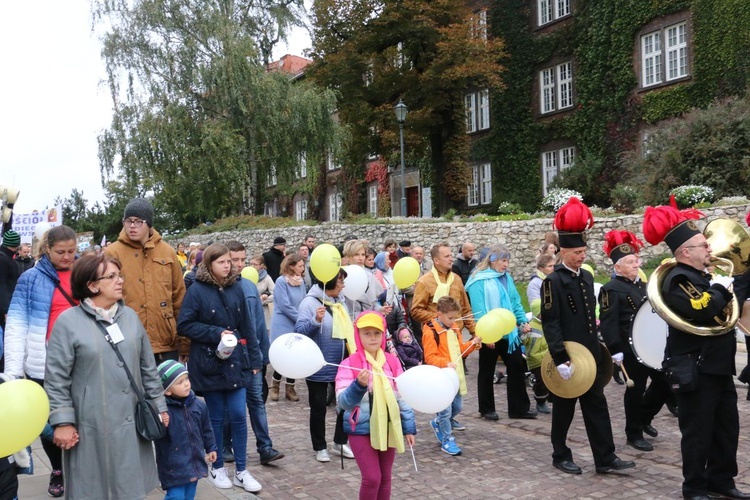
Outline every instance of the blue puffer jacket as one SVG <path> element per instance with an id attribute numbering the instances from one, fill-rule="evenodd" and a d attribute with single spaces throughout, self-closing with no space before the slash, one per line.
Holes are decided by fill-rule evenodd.
<path id="1" fill-rule="evenodd" d="M 167 436 L 154 442 L 159 479 L 163 489 L 187 484 L 207 476 L 207 468 L 205 458 L 206 454 L 217 450 L 217 446 L 205 403 L 201 400 L 191 391 L 187 398 L 181 400 L 167 396 L 166 400 L 170 419 L 167 429 Z"/>
<path id="2" fill-rule="evenodd" d="M 193 387 L 196 391 L 215 391 L 232 390 L 250 385 L 253 369 L 261 370 L 263 362 L 257 336 L 254 332 L 246 303 L 244 286 L 236 281 L 238 274 L 224 287 L 219 287 L 202 264 L 198 269 L 196 281 L 187 291 L 178 316 L 177 329 L 179 334 L 192 339 L 188 366 Z M 223 360 L 216 356 L 216 349 L 224 330 L 234 331 L 239 343 L 228 359 Z"/>
<path id="3" fill-rule="evenodd" d="M 338 364 L 344 359 L 346 351 L 344 339 L 336 339 L 332 337 L 333 321 L 331 314 L 327 310 L 322 323 L 317 323 L 315 318 L 317 308 L 323 305 L 323 301 L 330 302 L 343 303 L 343 295 L 336 298 L 326 296 L 324 291 L 318 285 L 314 285 L 299 305 L 298 319 L 295 325 L 295 332 L 308 336 L 319 346 L 326 362 Z M 319 371 L 307 378 L 311 381 L 322 382 L 334 382 L 337 371 L 337 366 L 324 365 Z"/>
<path id="4" fill-rule="evenodd" d="M 243 289 L 248 312 L 251 322 L 251 327 L 257 337 L 264 365 L 269 364 L 269 355 L 270 341 L 268 336 L 262 302 L 260 299 L 256 285 L 251 281 L 241 277 L 238 281 Z"/>
<path id="5" fill-rule="evenodd" d="M 5 373 L 16 378 L 23 377 L 25 373 L 31 378 L 44 379 L 46 356 L 46 337 L 52 299 L 58 279 L 57 272 L 48 257 L 44 255 L 33 268 L 23 273 L 19 279 L 10 303 L 6 324 L 5 339 Z"/>

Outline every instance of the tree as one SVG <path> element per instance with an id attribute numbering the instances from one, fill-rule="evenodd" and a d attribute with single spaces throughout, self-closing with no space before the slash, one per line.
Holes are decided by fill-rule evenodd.
<path id="1" fill-rule="evenodd" d="M 107 63 L 108 81 L 114 105 L 112 126 L 99 137 L 100 166 L 105 180 L 115 180 L 140 194 L 153 194 L 155 208 L 164 212 L 168 227 L 187 227 L 223 216 L 262 211 L 266 195 L 264 187 L 272 169 L 280 179 L 292 179 L 301 153 L 305 153 L 309 163 L 322 161 L 334 140 L 336 125 L 332 118 L 336 99 L 331 91 L 320 91 L 308 81 L 292 81 L 287 75 L 268 72 L 266 64 L 274 45 L 297 22 L 302 0 L 114 0 L 94 0 L 94 18 L 105 26 L 103 57 Z"/>
<path id="2" fill-rule="evenodd" d="M 502 41 L 484 36 L 479 16 L 461 1 L 451 0 L 318 0 L 313 7 L 313 79 L 339 93 L 339 111 L 342 121 L 351 127 L 351 139 L 347 151 L 348 168 L 345 172 L 347 185 L 359 185 L 364 177 L 363 166 L 368 155 L 374 152 L 392 163 L 397 157 L 399 134 L 392 108 L 401 97 L 410 111 L 405 127 L 408 157 L 412 164 L 423 164 L 422 181 L 431 184 L 438 211 L 443 212 L 465 197 L 468 180 L 469 138 L 466 133 L 464 96 L 468 89 L 501 88 Z"/>

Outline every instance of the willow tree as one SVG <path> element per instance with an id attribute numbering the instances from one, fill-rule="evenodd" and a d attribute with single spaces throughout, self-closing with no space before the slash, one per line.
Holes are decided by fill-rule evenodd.
<path id="1" fill-rule="evenodd" d="M 113 177 L 126 186 L 137 186 L 138 194 L 153 192 L 156 207 L 168 213 L 176 226 L 185 227 L 215 217 L 262 211 L 267 179 L 275 173 L 281 186 L 290 184 L 303 153 L 309 163 L 323 161 L 336 135 L 336 125 L 332 117 L 336 99 L 331 91 L 317 89 L 309 80 L 294 81 L 286 74 L 267 71 L 267 62 L 274 43 L 285 36 L 290 27 L 298 23 L 303 0 L 94 0 L 94 18 L 103 31 L 103 52 L 114 109 L 112 125 L 99 136 L 100 164 L 104 180 Z"/>
<path id="2" fill-rule="evenodd" d="M 470 142 L 466 132 L 464 96 L 469 89 L 502 88 L 500 61 L 503 55 L 503 41 L 486 36 L 486 13 L 474 11 L 460 0 L 316 0 L 313 9 L 313 57 L 316 65 L 310 74 L 316 81 L 340 92 L 339 110 L 342 121 L 351 126 L 350 165 L 362 165 L 368 154 L 376 152 L 392 165 L 398 160 L 398 128 L 392 108 L 402 98 L 410 110 L 405 126 L 407 155 L 410 163 L 420 165 L 424 185 L 431 185 L 438 212 L 443 212 L 465 198 L 469 175 Z M 355 168 L 352 180 L 364 178 Z"/>

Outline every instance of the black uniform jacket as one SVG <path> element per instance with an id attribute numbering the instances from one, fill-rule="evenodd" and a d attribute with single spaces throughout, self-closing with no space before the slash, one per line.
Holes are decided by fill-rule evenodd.
<path id="1" fill-rule="evenodd" d="M 632 326 L 632 319 L 646 298 L 646 286 L 642 281 L 634 282 L 627 278 L 621 276 L 617 276 L 602 287 L 599 295 L 600 313 L 600 321 L 599 328 L 605 343 L 611 353 L 633 353 L 629 342 Z"/>
<path id="2" fill-rule="evenodd" d="M 664 279 L 662 287 L 662 296 L 666 305 L 674 312 L 689 323 L 698 326 L 717 326 L 726 318 L 725 309 L 732 299 L 732 295 L 724 286 L 717 284 L 710 285 L 710 275 L 686 264 L 677 263 Z M 694 353 L 698 358 L 698 370 L 702 373 L 717 375 L 735 375 L 734 357 L 736 350 L 735 330 L 731 329 L 727 334 L 715 336 L 703 336 L 687 333 L 671 326 L 668 335 L 666 356 Z"/>

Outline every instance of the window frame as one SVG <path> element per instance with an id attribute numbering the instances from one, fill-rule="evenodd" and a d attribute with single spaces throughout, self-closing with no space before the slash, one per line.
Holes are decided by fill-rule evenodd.
<path id="1" fill-rule="evenodd" d="M 329 221 L 341 221 L 341 211 L 343 207 L 343 198 L 339 192 L 334 192 L 328 195 L 329 213 Z"/>
<path id="2" fill-rule="evenodd" d="M 471 170 L 471 180 L 467 185 L 467 195 L 466 202 L 467 206 L 472 207 L 483 205 L 490 205 L 492 202 L 492 163 L 488 161 L 475 162 L 470 166 Z"/>
<path id="3" fill-rule="evenodd" d="M 378 194 L 377 192 L 378 188 L 377 184 L 372 185 L 368 186 L 368 213 L 376 218 L 378 211 Z"/>
<path id="4" fill-rule="evenodd" d="M 543 196 L 547 195 L 549 191 L 549 187 L 553 180 L 563 171 L 571 167 L 574 163 L 576 156 L 576 150 L 575 146 L 566 146 L 562 147 L 550 149 L 541 152 L 542 184 L 542 192 Z"/>
<path id="5" fill-rule="evenodd" d="M 306 199 L 302 199 L 295 202 L 295 220 L 300 221 L 307 219 L 308 209 L 307 204 L 308 204 Z"/>
<path id="6" fill-rule="evenodd" d="M 567 110 L 573 108 L 575 101 L 574 91 L 573 60 L 567 60 L 562 62 L 540 69 L 538 75 L 539 99 L 539 110 L 540 114 L 544 115 Z"/>
<path id="7" fill-rule="evenodd" d="M 687 79 L 691 77 L 690 40 L 689 20 L 677 18 L 667 23 L 646 28 L 638 38 L 639 88 L 643 90 L 655 88 Z"/>
<path id="8" fill-rule="evenodd" d="M 563 19 L 572 15 L 571 0 L 537 0 L 536 4 L 537 10 L 537 23 L 538 27 L 542 27 Z"/>
<path id="9" fill-rule="evenodd" d="M 491 129 L 490 104 L 490 100 L 489 89 L 485 88 L 470 92 L 467 92 L 464 96 L 464 102 L 466 122 L 466 133 L 470 134 Z"/>

